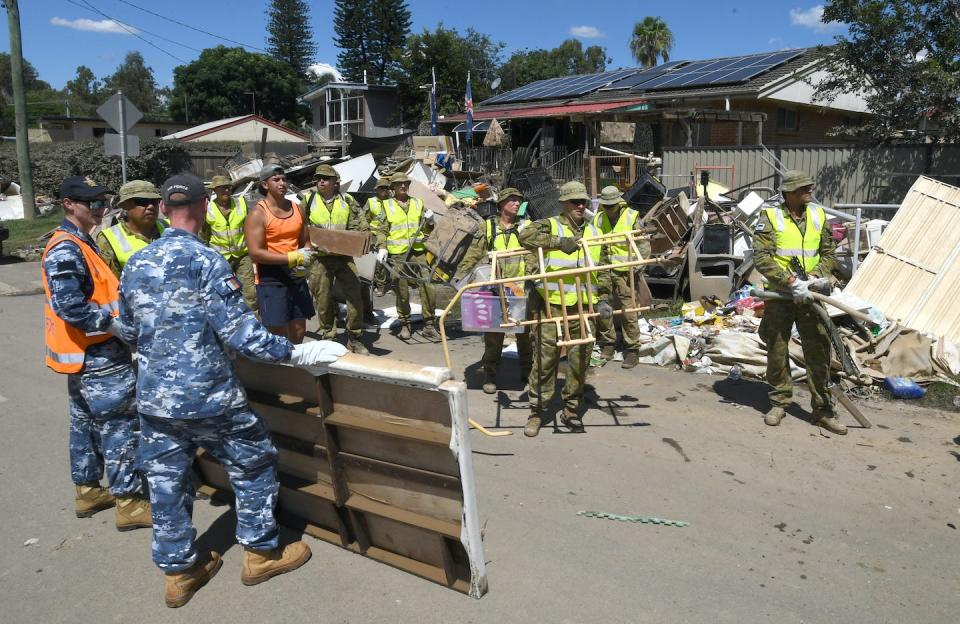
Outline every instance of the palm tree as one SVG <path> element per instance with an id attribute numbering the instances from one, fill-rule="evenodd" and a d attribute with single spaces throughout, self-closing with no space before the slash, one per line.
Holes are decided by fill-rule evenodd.
<path id="1" fill-rule="evenodd" d="M 644 67 L 652 67 L 656 65 L 659 57 L 665 62 L 669 60 L 669 52 L 675 42 L 673 34 L 665 22 L 659 17 L 646 16 L 642 22 L 637 22 L 634 27 L 632 36 L 629 46 L 633 57 Z"/>

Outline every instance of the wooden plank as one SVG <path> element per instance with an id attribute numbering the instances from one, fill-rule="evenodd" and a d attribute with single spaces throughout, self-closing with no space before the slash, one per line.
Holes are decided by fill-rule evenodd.
<path id="1" fill-rule="evenodd" d="M 371 547 L 365 554 L 371 558 L 434 582 L 464 593 L 469 593 L 470 587 L 468 580 L 457 579 L 452 583 L 446 583 L 447 575 L 441 567 L 431 565 L 376 547 Z"/>
<path id="2" fill-rule="evenodd" d="M 459 539 L 461 531 L 460 523 L 447 521 L 391 506 L 359 495 L 351 495 L 345 503 L 348 508 L 387 518 L 405 525 L 418 527 L 426 530 L 453 538 Z"/>
<path id="3" fill-rule="evenodd" d="M 442 446 L 448 446 L 450 442 L 450 432 L 449 428 L 434 422 L 412 419 L 396 418 L 353 407 L 349 408 L 339 407 L 332 416 L 327 417 L 325 422 L 329 425 L 344 427 L 367 432 Z"/>
<path id="4" fill-rule="evenodd" d="M 449 430 L 450 424 L 450 410 L 445 396 L 435 391 L 422 388 L 397 386 L 371 393 L 370 384 L 367 380 L 338 375 L 328 375 L 328 379 L 334 404 L 334 413 L 347 409 L 352 413 L 375 413 L 383 415 L 390 415 L 398 419 L 407 419 L 433 422 Z"/>
<path id="5" fill-rule="evenodd" d="M 401 466 L 379 465 L 357 457 L 344 458 L 344 474 L 350 495 L 359 496 L 397 508 L 459 525 L 463 514 L 461 489 L 459 480 L 441 475 L 408 469 Z"/>
<path id="6" fill-rule="evenodd" d="M 333 489 L 333 481 L 329 461 L 326 456 L 319 457 L 301 454 L 283 448 L 279 448 L 278 466 L 280 471 L 293 476 L 329 486 Z"/>
<path id="7" fill-rule="evenodd" d="M 362 431 L 344 427 L 338 430 L 338 436 L 341 452 L 369 457 L 387 462 L 404 465 L 428 471 L 458 477 L 460 468 L 448 447 L 430 444 L 423 444 L 418 441 L 387 436 L 368 431 Z"/>
<path id="8" fill-rule="evenodd" d="M 254 391 L 248 393 L 248 400 L 251 407 L 264 421 L 271 432 L 278 433 L 302 440 L 325 446 L 325 432 L 322 426 L 320 408 L 314 403 L 312 404 L 301 398 L 290 395 L 270 395 Z"/>
<path id="9" fill-rule="evenodd" d="M 270 364 L 239 357 L 236 361 L 237 370 L 245 389 L 258 391 L 268 395 L 288 395 L 305 399 L 311 405 L 320 405 L 317 393 L 317 378 L 311 373 L 303 369 L 287 365 Z"/>

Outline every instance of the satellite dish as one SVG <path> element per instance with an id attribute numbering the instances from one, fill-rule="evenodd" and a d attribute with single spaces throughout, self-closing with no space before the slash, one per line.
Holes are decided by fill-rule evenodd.
<path id="1" fill-rule="evenodd" d="M 494 78 L 494 79 L 490 84 L 491 89 L 496 90 L 501 84 L 501 79 L 499 76 Z"/>

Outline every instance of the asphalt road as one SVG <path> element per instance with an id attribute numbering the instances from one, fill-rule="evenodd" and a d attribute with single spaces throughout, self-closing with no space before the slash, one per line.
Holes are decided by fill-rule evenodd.
<path id="1" fill-rule="evenodd" d="M 515 361 L 506 366 L 505 390 L 494 397 L 470 390 L 470 413 L 483 424 L 509 427 L 516 435 L 494 438 L 471 432 L 490 592 L 479 601 L 308 537 L 315 557 L 301 570 L 249 589 L 239 583 L 241 550 L 233 541 L 234 515 L 229 508 L 198 500 L 194 516 L 202 544 L 223 550 L 225 562 L 221 573 L 184 608 L 170 611 L 162 603 L 162 576 L 150 561 L 150 531 L 115 532 L 111 511 L 83 520 L 75 518 L 67 457 L 66 381 L 42 366 L 41 296 L 0 297 L 0 620 L 7 622 L 418 622 L 872 622 L 956 622 L 960 611 L 960 498 L 956 487 L 960 457 L 957 416 L 894 402 L 861 404 L 876 426 L 841 437 L 821 433 L 799 409 L 776 430 L 763 425 L 764 389 L 760 384 L 642 366 L 629 372 L 609 364 L 594 376 L 585 434 L 559 433 L 549 426 L 533 440 L 521 436 L 528 405 L 517 384 Z M 377 342 L 383 353 L 410 361 L 442 363 L 438 344 L 404 344 L 386 334 Z M 685 528 L 626 523 L 577 516 L 582 509 L 689 521 Z M 456 339 L 452 351 L 458 376 L 479 357 L 480 341 L 474 336 Z"/>

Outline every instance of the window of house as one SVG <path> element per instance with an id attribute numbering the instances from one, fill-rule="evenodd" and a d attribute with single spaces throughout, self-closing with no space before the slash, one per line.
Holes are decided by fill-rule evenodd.
<path id="1" fill-rule="evenodd" d="M 154 131 L 155 138 L 156 137 L 162 137 L 166 135 L 166 132 L 163 130 L 165 129 L 157 128 Z"/>
<path id="2" fill-rule="evenodd" d="M 94 128 L 92 129 L 93 137 L 96 138 L 102 138 L 106 133 L 107 129 L 102 127 L 100 128 Z"/>
<path id="3" fill-rule="evenodd" d="M 357 135 L 363 134 L 363 96 L 347 94 L 342 100 L 339 96 L 339 92 L 331 91 L 327 97 L 331 98 L 327 101 L 326 110 L 327 114 L 326 125 L 328 139 L 332 141 L 340 141 L 345 131 L 352 132 Z"/>
<path id="4" fill-rule="evenodd" d="M 799 130 L 799 115 L 797 110 L 782 108 L 778 108 L 777 115 L 777 123 L 776 127 L 777 131 L 795 131 Z"/>

